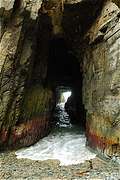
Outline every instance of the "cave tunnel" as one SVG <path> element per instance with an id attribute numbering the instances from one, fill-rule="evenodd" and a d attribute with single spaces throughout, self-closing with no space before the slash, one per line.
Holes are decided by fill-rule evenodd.
<path id="1" fill-rule="evenodd" d="M 71 121 L 72 123 L 81 125 L 81 126 L 85 127 L 85 113 L 84 106 L 82 100 L 82 70 L 80 70 L 80 64 L 77 59 L 72 53 L 69 48 L 68 48 L 64 38 L 62 37 L 55 37 L 50 40 L 49 47 L 48 66 L 48 75 L 47 73 L 48 78 L 48 82 L 49 82 L 53 83 L 52 87 L 56 89 L 56 96 L 58 97 L 60 92 L 64 91 L 69 87 L 68 89 L 71 89 L 72 93 L 71 97 L 69 97 L 69 102 L 67 103 L 66 101 L 66 111 L 70 112 L 69 111 L 69 104 L 71 107 L 70 115 Z"/>
<path id="2" fill-rule="evenodd" d="M 120 133 L 119 129 L 120 125 L 119 116 L 119 82 L 120 76 L 119 65 L 120 55 L 119 46 L 120 38 L 119 34 L 120 20 L 120 16 L 119 1 L 115 0 L 68 0 L 60 1 L 52 0 L 42 1 L 38 4 L 30 2 L 28 3 L 16 0 L 13 4 L 13 9 L 11 4 L 10 10 L 4 8 L 5 14 L 2 20 L 1 29 L 2 31 L 0 51 L 0 115 L 0 150 L 13 149 L 32 145 L 48 135 L 52 130 L 54 132 L 59 121 L 56 117 L 56 111 L 62 112 L 66 119 L 66 124 L 68 119 L 72 125 L 83 129 L 86 140 L 86 144 L 95 151 L 100 152 L 102 156 L 112 158 L 113 154 L 118 158 L 120 150 Z M 66 101 L 63 93 L 72 92 Z M 64 102 L 64 106 L 59 107 L 57 106 Z"/>

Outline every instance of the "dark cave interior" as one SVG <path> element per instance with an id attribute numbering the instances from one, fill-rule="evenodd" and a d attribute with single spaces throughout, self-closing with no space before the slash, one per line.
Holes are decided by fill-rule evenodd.
<path id="1" fill-rule="evenodd" d="M 48 66 L 48 71 L 47 75 L 48 81 L 53 87 L 53 89 L 56 89 L 56 98 L 57 96 L 56 102 L 62 92 L 63 92 L 70 89 L 72 91 L 72 95 L 69 98 L 69 102 L 66 103 L 69 110 L 69 106 L 72 109 L 70 113 L 68 112 L 70 114 L 71 122 L 74 124 L 78 124 L 84 127 L 85 127 L 85 113 L 84 106 L 82 100 L 82 69 L 80 72 L 80 64 L 77 59 L 72 53 L 69 49 L 66 42 L 65 43 L 65 39 L 61 37 L 56 37 L 51 40 L 50 39 L 49 47 Z"/>
<path id="2" fill-rule="evenodd" d="M 25 96 L 27 96 L 28 92 L 31 93 L 35 87 L 39 91 L 42 86 L 45 91 L 49 89 L 53 92 L 53 98 L 52 103 L 50 108 L 52 113 L 55 106 L 54 100 L 56 102 L 57 91 L 55 90 L 62 86 L 63 88 L 69 87 L 72 91 L 71 100 L 69 100 L 70 103 L 76 105 L 72 108 L 76 110 L 72 114 L 73 123 L 78 124 L 85 127 L 86 121 L 86 111 L 83 102 L 83 96 L 82 92 L 83 84 L 83 60 L 85 49 L 87 45 L 88 41 L 84 41 L 84 36 L 99 15 L 103 5 L 104 0 L 97 1 L 95 0 L 94 2 L 90 0 L 91 1 L 82 1 L 78 3 L 74 4 L 64 4 L 64 10 L 61 15 L 56 18 L 56 14 L 52 11 L 53 14 L 49 15 L 49 9 L 51 13 L 52 4 L 46 6 L 47 2 L 45 2 L 45 7 L 47 11 L 44 11 L 43 6 L 39 10 L 37 20 L 32 24 L 27 25 L 27 27 L 33 35 L 33 27 L 31 27 L 34 23 L 34 33 L 32 47 L 32 53 L 30 59 L 30 67 L 26 83 L 26 89 Z M 21 116 L 19 119 L 19 123 L 30 118 L 24 111 L 25 102 L 27 98 L 23 98 L 23 107 L 21 111 Z M 35 112 L 31 113 L 32 110 L 26 109 L 31 112 L 27 114 L 36 114 L 35 116 L 41 115 L 41 109 L 44 103 L 37 108 Z M 57 26 L 60 31 L 55 34 L 53 29 Z M 30 34 L 26 32 L 26 36 L 29 36 Z M 35 107 L 38 102 L 36 99 Z M 24 69 L 22 73 L 27 72 Z"/>
<path id="3" fill-rule="evenodd" d="M 83 74 L 83 69 L 82 65 L 84 48 L 83 39 L 84 36 L 99 14 L 101 10 L 103 4 L 103 0 L 97 1 L 93 1 L 83 1 L 79 3 L 73 4 L 64 4 L 64 11 L 62 17 L 61 26 L 64 31 L 54 35 L 53 31 L 54 27 L 52 23 L 52 18 L 46 13 L 42 13 L 42 8 L 39 12 L 39 15 L 37 20 L 37 24 L 35 32 L 36 32 L 34 48 L 34 61 L 33 65 L 31 78 L 30 80 L 31 86 L 38 84 L 43 84 L 46 88 L 46 86 L 51 87 L 56 97 L 57 89 L 62 86 L 65 88 L 70 87 L 72 91 L 71 99 L 71 103 L 75 105 L 75 112 L 72 118 L 74 123 L 80 124 L 80 125 L 85 127 L 86 115 L 84 107 L 82 94 Z M 49 5 L 45 7 L 49 9 Z"/>
<path id="4" fill-rule="evenodd" d="M 64 39 L 59 37 L 60 38 L 56 37 L 51 40 L 50 39 L 49 49 L 48 66 L 48 79 L 51 81 L 56 82 L 56 85 L 64 85 L 66 86 L 67 84 L 72 86 L 72 84 L 77 83 L 78 80 L 79 82 L 80 76 L 81 78 L 79 63 L 78 61 L 71 52 L 70 52 Z"/>
<path id="5" fill-rule="evenodd" d="M 47 65 L 48 63 L 47 76 L 47 80 L 53 88 L 56 94 L 57 93 L 61 91 L 61 86 L 62 86 L 64 90 L 67 86 L 71 89 L 72 93 L 67 104 L 69 106 L 73 106 L 73 112 L 70 114 L 72 123 L 74 124 L 78 124 L 83 127 L 85 128 L 86 124 L 86 113 L 83 102 L 82 88 L 83 84 L 83 66 L 84 47 L 83 38 L 84 36 L 90 28 L 91 26 L 99 15 L 105 1 L 102 0 L 98 1 L 91 1 L 93 0 L 88 1 L 84 0 L 86 1 L 81 1 L 80 3 L 72 4 L 66 3 L 64 6 L 64 10 L 61 25 L 63 29 L 63 34 L 54 35 L 53 34 L 48 43 L 49 45 L 48 52 Z M 59 91 L 55 91 L 55 89 L 59 89 Z M 50 28 L 52 26 L 49 26 L 49 30 Z M 47 25 L 49 24 L 48 22 Z"/>

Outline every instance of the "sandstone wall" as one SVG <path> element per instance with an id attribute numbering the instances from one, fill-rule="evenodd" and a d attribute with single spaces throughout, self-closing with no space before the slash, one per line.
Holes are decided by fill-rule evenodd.
<path id="1" fill-rule="evenodd" d="M 120 156 L 120 9 L 113 3 L 107 2 L 104 7 L 100 15 L 86 36 L 89 38 L 89 43 L 85 51 L 83 72 L 84 76 L 83 87 L 83 99 L 85 106 L 86 111 L 87 109 L 87 115 L 86 134 L 89 146 L 101 153 L 107 157 L 112 157 L 113 155 Z"/>

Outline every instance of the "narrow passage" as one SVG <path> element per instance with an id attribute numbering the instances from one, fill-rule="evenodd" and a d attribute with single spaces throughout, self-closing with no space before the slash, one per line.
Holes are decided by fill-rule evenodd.
<path id="1" fill-rule="evenodd" d="M 56 159 L 60 161 L 60 165 L 67 165 L 78 164 L 84 162 L 85 160 L 89 160 L 95 158 L 95 154 L 90 152 L 86 147 L 86 138 L 84 132 L 78 127 L 70 123 L 70 119 L 64 108 L 64 103 L 57 104 L 55 114 L 55 115 L 58 120 L 56 124 L 56 128 L 46 137 L 42 139 L 34 145 L 30 147 L 19 150 L 16 152 L 17 158 L 26 158 L 34 160 L 40 160 L 42 161 L 50 159 Z"/>

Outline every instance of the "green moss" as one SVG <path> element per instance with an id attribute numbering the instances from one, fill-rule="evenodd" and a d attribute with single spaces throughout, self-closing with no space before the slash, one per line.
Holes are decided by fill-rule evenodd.
<path id="1" fill-rule="evenodd" d="M 36 86 L 32 87 L 33 88 L 27 90 L 25 96 L 23 106 L 23 118 L 25 119 L 29 119 L 34 116 L 37 116 L 47 111 L 49 111 L 50 107 L 49 108 L 50 104 L 50 100 L 52 99 L 52 91 L 48 88 L 44 88 L 40 86 Z"/>

